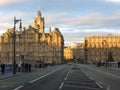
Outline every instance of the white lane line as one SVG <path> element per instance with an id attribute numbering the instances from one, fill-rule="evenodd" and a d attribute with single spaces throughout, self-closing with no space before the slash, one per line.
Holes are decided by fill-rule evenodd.
<path id="1" fill-rule="evenodd" d="M 66 85 L 66 84 L 63 86 L 67 87 L 78 88 L 79 89 L 80 88 L 82 90 L 86 89 L 87 90 L 87 89 L 92 90 L 97 90 L 99 88 L 95 88 L 84 86 L 80 86 L 70 85 Z"/>
<path id="2" fill-rule="evenodd" d="M 106 90 L 111 90 L 110 87 L 111 86 L 107 86 Z"/>
<path id="3" fill-rule="evenodd" d="M 70 70 L 69 70 L 66 77 L 68 77 L 68 76 L 70 72 Z"/>
<path id="4" fill-rule="evenodd" d="M 89 79 L 94 80 L 92 77 L 89 77 Z"/>
<path id="5" fill-rule="evenodd" d="M 66 81 L 67 79 L 67 75 L 64 80 Z"/>
<path id="6" fill-rule="evenodd" d="M 23 87 L 25 86 L 20 86 L 14 89 L 12 90 L 18 90 Z"/>
<path id="7" fill-rule="evenodd" d="M 62 88 L 64 84 L 64 82 L 62 82 L 59 88 L 59 89 L 63 89 Z"/>
<path id="8" fill-rule="evenodd" d="M 71 69 L 69 69 L 68 74 L 70 73 Z"/>
<path id="9" fill-rule="evenodd" d="M 76 85 L 80 84 L 87 85 L 92 85 L 90 86 L 95 85 L 95 83 L 87 82 L 80 82 L 76 81 L 78 82 L 74 81 L 67 81 L 68 85 L 70 83 L 72 83 Z"/>
<path id="10" fill-rule="evenodd" d="M 69 75 L 71 69 L 70 68 L 66 76 L 65 81 Z"/>
<path id="11" fill-rule="evenodd" d="M 113 77 L 118 78 L 120 79 L 120 76 L 115 75 L 110 73 L 104 72 L 105 71 L 96 70 L 90 67 L 85 67 L 91 70 L 96 71 L 100 73 L 102 73 Z"/>
<path id="12" fill-rule="evenodd" d="M 65 67 L 63 67 L 61 68 L 60 68 L 49 73 L 40 77 L 29 82 L 30 83 L 32 83 L 38 81 L 38 80 L 43 78 L 59 70 L 63 68 Z"/>
<path id="13" fill-rule="evenodd" d="M 67 78 L 69 74 L 67 74 L 66 76 Z"/>
<path id="14" fill-rule="evenodd" d="M 86 74 L 87 77 L 90 75 Z M 84 72 L 84 74 L 85 74 L 85 73 Z"/>
<path id="15" fill-rule="evenodd" d="M 94 82 L 101 88 L 103 88 L 98 82 Z"/>
<path id="16" fill-rule="evenodd" d="M 65 81 L 66 81 L 70 72 L 70 70 L 69 70 L 64 80 Z M 62 88 L 64 84 L 64 82 L 62 82 L 59 88 L 59 89 L 63 89 Z"/>

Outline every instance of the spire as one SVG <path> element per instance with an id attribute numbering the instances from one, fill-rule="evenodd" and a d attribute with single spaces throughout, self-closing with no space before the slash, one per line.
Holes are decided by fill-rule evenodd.
<path id="1" fill-rule="evenodd" d="M 39 32 L 44 32 L 44 19 L 41 15 L 40 9 L 37 14 L 39 15 L 34 19 L 34 27 L 35 29 L 39 29 L 41 31 Z"/>
<path id="2" fill-rule="evenodd" d="M 41 13 L 39 9 L 38 14 L 38 16 L 41 16 Z"/>

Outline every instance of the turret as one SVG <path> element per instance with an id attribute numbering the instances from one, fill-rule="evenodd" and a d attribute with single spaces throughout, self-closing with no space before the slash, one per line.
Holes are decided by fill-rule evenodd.
<path id="1" fill-rule="evenodd" d="M 38 30 L 38 28 L 40 33 L 44 33 L 44 19 L 41 14 L 40 10 L 38 11 L 38 15 L 34 20 L 34 28 Z"/>

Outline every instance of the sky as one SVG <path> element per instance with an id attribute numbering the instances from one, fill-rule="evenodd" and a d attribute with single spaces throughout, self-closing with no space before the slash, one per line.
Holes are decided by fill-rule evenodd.
<path id="1" fill-rule="evenodd" d="M 23 27 L 24 25 L 27 29 L 29 25 L 32 25 L 33 27 L 34 22 L 34 18 L 36 17 L 38 10 L 40 10 L 42 14 L 42 15 L 45 19 L 45 27 L 47 31 L 48 27 L 52 27 L 53 28 L 58 27 L 62 34 L 63 34 L 65 42 L 65 44 L 69 44 L 71 42 L 79 42 L 84 41 L 85 36 L 92 35 L 107 35 L 109 34 L 116 35 L 120 34 L 120 0 L 0 0 L 0 32 L 1 34 L 7 30 L 9 28 L 13 28 L 14 16 L 18 19 L 22 19 Z"/>

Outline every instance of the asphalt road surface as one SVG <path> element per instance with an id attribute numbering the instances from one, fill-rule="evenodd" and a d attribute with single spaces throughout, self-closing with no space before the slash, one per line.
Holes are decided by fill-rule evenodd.
<path id="1" fill-rule="evenodd" d="M 79 65 L 82 71 L 89 77 L 91 77 L 89 78 L 97 82 L 99 85 L 107 90 L 120 90 L 120 70 L 115 70 L 103 67 L 98 67 L 91 65 Z"/>
<path id="2" fill-rule="evenodd" d="M 14 89 L 15 90 L 105 90 L 99 86 L 99 84 L 92 80 L 88 77 L 82 72 L 81 71 L 79 68 L 72 68 L 72 67 L 67 65 L 67 66 L 61 69 L 55 71 L 51 73 L 49 73 L 38 78 L 28 83 L 29 84 L 19 86 Z"/>

